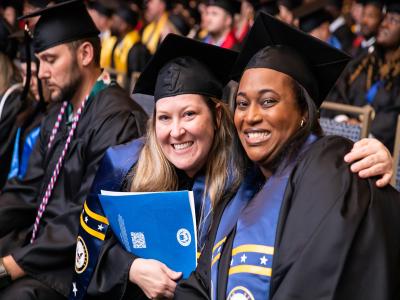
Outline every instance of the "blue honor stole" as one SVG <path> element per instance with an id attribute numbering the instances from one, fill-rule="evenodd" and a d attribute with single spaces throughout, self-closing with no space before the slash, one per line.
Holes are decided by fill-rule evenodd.
<path id="1" fill-rule="evenodd" d="M 12 157 L 10 170 L 8 175 L 8 179 L 16 177 L 20 179 L 23 179 L 26 173 L 30 156 L 37 141 L 40 133 L 40 125 L 30 131 L 23 142 L 22 151 L 20 150 L 21 136 L 21 128 L 18 128 L 17 130 Z"/>
<path id="2" fill-rule="evenodd" d="M 204 246 L 208 231 L 211 221 L 212 210 L 211 205 L 211 201 L 208 194 L 204 196 L 205 188 L 205 175 L 201 175 L 196 177 L 192 189 L 195 203 L 195 207 L 197 226 L 197 257 L 198 259 Z"/>
<path id="3" fill-rule="evenodd" d="M 375 99 L 376 96 L 380 88 L 384 87 L 384 83 L 382 80 L 378 80 L 380 81 L 375 82 L 369 89 L 366 93 L 365 95 L 365 99 L 367 102 L 367 103 L 371 105 Z"/>
<path id="4" fill-rule="evenodd" d="M 144 143 L 144 139 L 137 139 L 125 144 L 109 148 L 104 155 L 88 196 L 84 204 L 83 210 L 80 216 L 80 225 L 76 248 L 75 269 L 73 276 L 72 285 L 69 299 L 82 299 L 85 297 L 87 288 L 89 284 L 105 239 L 109 224 L 102 209 L 98 196 L 102 190 L 115 191 L 121 191 L 127 175 L 131 168 L 137 161 Z"/>
<path id="5" fill-rule="evenodd" d="M 199 258 L 204 246 L 209 233 L 213 216 L 213 209 L 211 201 L 208 192 L 205 196 L 205 188 L 206 190 L 205 182 L 206 180 L 204 175 L 195 176 L 195 180 L 192 188 L 194 196 L 196 216 L 197 222 L 197 258 Z M 224 189 L 225 192 L 229 190 L 233 184 L 234 178 L 231 176 L 230 167 L 228 167 L 228 177 Z M 247 185 L 245 186 L 251 190 L 255 189 L 252 181 L 250 189 Z M 243 192 L 243 187 L 241 191 Z"/>
<path id="6" fill-rule="evenodd" d="M 226 299 L 269 299 L 270 282 L 272 274 L 272 265 L 274 252 L 275 238 L 281 206 L 288 181 L 293 169 L 296 164 L 296 160 L 289 162 L 283 162 L 276 172 L 269 179 L 255 196 L 250 198 L 236 196 L 226 208 L 222 216 L 213 248 L 211 268 L 211 299 L 217 299 L 218 289 L 224 287 L 218 287 L 218 275 L 219 261 L 228 235 L 236 226 L 236 233 L 233 241 L 230 266 L 228 276 L 226 294 Z M 299 153 L 303 152 L 316 140 L 316 136 L 310 135 Z M 263 176 L 259 175 L 258 181 Z"/>

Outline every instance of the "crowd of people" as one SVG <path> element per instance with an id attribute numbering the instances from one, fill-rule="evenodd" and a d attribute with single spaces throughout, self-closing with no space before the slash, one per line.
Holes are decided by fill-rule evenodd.
<path id="1" fill-rule="evenodd" d="M 60 1 L 40 0 L 1 1 L 0 26 L 0 299 L 232 299 L 400 299 L 400 197 L 389 183 L 393 175 L 392 154 L 400 105 L 400 3 L 392 0 L 192 0 Z M 98 198 L 101 190 L 144 192 L 193 190 L 196 210 L 198 265 L 188 279 L 159 261 L 138 257 L 124 249 L 109 226 Z M 325 136 L 319 123 L 320 105 L 325 100 L 357 106 L 371 105 L 375 112 L 369 138 L 353 143 L 339 136 Z M 338 114 L 334 119 L 358 125 L 362 120 Z M 129 84 L 120 87 L 115 78 L 122 75 Z"/>

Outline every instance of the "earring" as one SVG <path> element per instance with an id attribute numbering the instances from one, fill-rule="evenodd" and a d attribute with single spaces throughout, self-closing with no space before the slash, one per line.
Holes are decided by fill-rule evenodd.
<path id="1" fill-rule="evenodd" d="M 304 127 L 305 123 L 305 121 L 306 120 L 302 119 L 300 125 L 301 128 Z"/>

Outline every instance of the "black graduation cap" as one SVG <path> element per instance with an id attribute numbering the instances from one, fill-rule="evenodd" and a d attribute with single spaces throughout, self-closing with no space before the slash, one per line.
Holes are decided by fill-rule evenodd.
<path id="1" fill-rule="evenodd" d="M 241 51 L 232 73 L 235 80 L 239 80 L 242 74 L 246 69 L 255 68 L 265 68 L 272 69 L 287 74 L 305 88 L 318 107 L 325 98 L 347 64 L 350 60 L 350 56 L 339 50 L 267 14 L 260 13 L 250 31 Z"/>
<path id="2" fill-rule="evenodd" d="M 225 10 L 230 14 L 233 16 L 234 15 L 240 12 L 241 4 L 239 1 L 235 0 L 209 0 L 207 4 L 209 6 L 216 6 L 221 8 Z"/>
<path id="3" fill-rule="evenodd" d="M 33 41 L 35 52 L 37 53 L 58 45 L 86 38 L 98 36 L 99 32 L 92 20 L 82 0 L 73 0 L 50 6 L 21 17 L 20 19 L 25 19 L 37 16 L 41 16 L 35 27 Z"/>
<path id="4" fill-rule="evenodd" d="M 146 66 L 135 86 L 133 93 L 137 94 L 154 95 L 155 102 L 162 98 L 184 94 L 198 94 L 210 97 L 215 97 L 221 100 L 223 88 L 229 80 L 229 74 L 238 54 L 237 52 L 184 37 L 173 34 L 169 34 L 162 43 L 155 54 Z"/>
<path id="5" fill-rule="evenodd" d="M 92 9 L 96 11 L 100 14 L 109 18 L 112 16 L 113 12 L 113 10 L 109 7 L 103 4 L 102 2 L 98 1 L 88 1 L 88 3 L 87 4 L 89 9 Z"/>
<path id="6" fill-rule="evenodd" d="M 293 12 L 295 18 L 299 19 L 299 28 L 305 32 L 309 33 L 310 32 L 322 24 L 326 22 L 332 22 L 332 16 L 324 9 L 328 1 L 319 0 L 307 3 L 299 7 L 295 10 Z"/>

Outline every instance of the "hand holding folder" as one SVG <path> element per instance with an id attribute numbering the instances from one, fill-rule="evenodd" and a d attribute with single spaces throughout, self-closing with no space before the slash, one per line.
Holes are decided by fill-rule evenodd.
<path id="1" fill-rule="evenodd" d="M 114 233 L 126 250 L 140 257 L 145 258 L 158 260 L 162 262 L 171 269 L 178 272 L 183 272 L 183 278 L 187 278 L 196 266 L 197 238 L 195 213 L 193 196 L 193 192 L 189 191 L 164 192 L 148 193 L 119 193 L 103 191 L 99 198 L 110 225 Z"/>

